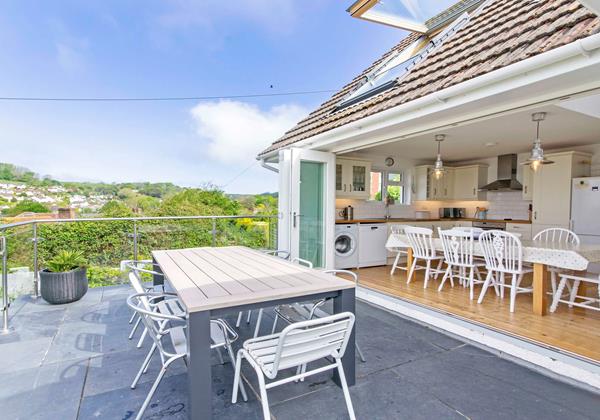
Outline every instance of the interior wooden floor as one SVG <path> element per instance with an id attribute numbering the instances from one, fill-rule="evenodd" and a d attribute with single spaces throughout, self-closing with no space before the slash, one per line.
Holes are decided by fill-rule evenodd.
<path id="1" fill-rule="evenodd" d="M 509 313 L 509 297 L 506 289 L 504 299 L 497 297 L 493 289 L 489 289 L 482 304 L 477 304 L 477 298 L 481 286 L 476 286 L 475 300 L 469 300 L 469 289 L 458 285 L 456 281 L 453 288 L 448 281 L 441 292 L 436 291 L 442 276 L 437 280 L 431 279 L 427 288 L 423 289 L 423 275 L 421 271 L 410 284 L 406 285 L 406 272 L 398 269 L 394 275 L 390 275 L 390 266 L 383 267 L 363 268 L 358 271 L 360 284 L 379 291 L 469 320 L 521 337 L 600 362 L 600 312 L 581 308 L 570 308 L 566 305 L 560 305 L 556 312 L 543 317 L 534 315 L 532 311 L 532 296 L 528 294 L 517 295 L 515 313 Z M 530 281 L 524 278 L 524 282 Z"/>

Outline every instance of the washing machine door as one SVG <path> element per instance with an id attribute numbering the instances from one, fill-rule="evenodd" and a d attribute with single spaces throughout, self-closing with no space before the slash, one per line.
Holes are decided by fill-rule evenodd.
<path id="1" fill-rule="evenodd" d="M 344 232 L 337 235 L 335 241 L 335 252 L 337 256 L 342 257 L 348 257 L 352 255 L 356 250 L 356 238 L 352 234 Z"/>

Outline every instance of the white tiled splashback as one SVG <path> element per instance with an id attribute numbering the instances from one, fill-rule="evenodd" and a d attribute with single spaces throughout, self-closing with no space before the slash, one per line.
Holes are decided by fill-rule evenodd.
<path id="1" fill-rule="evenodd" d="M 529 211 L 528 211 L 531 201 L 523 200 L 521 191 L 491 191 L 487 193 L 489 204 L 488 217 L 494 219 L 501 219 L 505 218 L 518 219 L 529 219 Z"/>
<path id="2" fill-rule="evenodd" d="M 531 202 L 522 199 L 522 193 L 519 191 L 511 191 L 507 192 L 488 192 L 488 201 L 450 201 L 446 202 L 428 201 L 417 202 L 410 205 L 396 205 L 390 206 L 390 214 L 392 218 L 411 218 L 415 217 L 415 211 L 425 210 L 430 212 L 433 218 L 438 217 L 440 207 L 451 207 L 466 208 L 467 213 L 465 217 L 474 217 L 477 207 L 488 208 L 488 218 L 497 219 L 503 219 L 507 218 L 516 219 L 529 219 L 528 207 Z M 340 209 L 352 204 L 354 208 L 354 218 L 358 219 L 381 218 L 385 216 L 385 205 L 380 202 L 372 202 L 361 200 L 336 199 L 336 208 Z"/>

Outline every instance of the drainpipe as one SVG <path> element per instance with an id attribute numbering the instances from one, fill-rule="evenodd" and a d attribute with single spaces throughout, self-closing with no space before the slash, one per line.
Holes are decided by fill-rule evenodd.
<path id="1" fill-rule="evenodd" d="M 272 166 L 265 162 L 265 159 L 261 159 L 260 161 L 260 165 L 264 168 L 273 172 L 278 173 L 279 173 L 279 169 L 273 166 Z"/>

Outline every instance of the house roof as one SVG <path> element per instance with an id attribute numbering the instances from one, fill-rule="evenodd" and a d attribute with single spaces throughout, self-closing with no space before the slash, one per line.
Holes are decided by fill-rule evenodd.
<path id="1" fill-rule="evenodd" d="M 577 0 L 555 0 L 539 1 L 517 0 L 491 0 L 483 5 L 470 21 L 451 38 L 409 71 L 394 87 L 351 106 L 338 110 L 339 103 L 358 87 L 369 72 L 396 52 L 402 50 L 417 40 L 420 34 L 411 33 L 344 87 L 260 154 L 262 156 L 300 141 L 419 98 L 570 43 L 574 41 L 600 32 L 600 18 L 580 4 Z"/>

